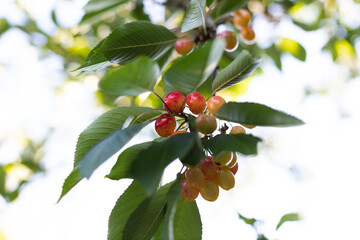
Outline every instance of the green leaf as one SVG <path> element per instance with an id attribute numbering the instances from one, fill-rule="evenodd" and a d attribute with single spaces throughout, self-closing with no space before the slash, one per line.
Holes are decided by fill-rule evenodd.
<path id="1" fill-rule="evenodd" d="M 271 58 L 278 69 L 280 70 L 282 69 L 281 56 L 281 51 L 275 47 L 274 43 L 273 45 L 272 45 L 268 48 L 265 49 L 266 54 Z"/>
<path id="2" fill-rule="evenodd" d="M 146 193 L 141 185 L 135 181 L 133 182 L 121 196 L 120 196 L 111 212 L 109 219 L 108 228 L 108 233 L 107 240 L 114 240 L 123 239 L 124 230 L 127 223 L 131 215 L 147 197 Z"/>
<path id="3" fill-rule="evenodd" d="M 214 156 L 223 151 L 232 151 L 241 153 L 245 155 L 252 155 L 257 154 L 257 143 L 261 141 L 261 139 L 253 136 L 244 134 L 220 134 L 212 138 L 203 142 L 204 147 L 211 150 Z"/>
<path id="4" fill-rule="evenodd" d="M 117 152 L 135 136 L 143 128 L 151 122 L 146 122 L 144 123 L 139 123 L 128 126 L 124 125 L 120 125 L 118 128 L 102 139 L 95 145 L 90 149 L 79 163 L 81 173 L 84 177 L 89 178 L 96 169 L 113 155 Z"/>
<path id="5" fill-rule="evenodd" d="M 164 240 L 173 240 L 175 239 L 174 230 L 174 220 L 180 195 L 181 189 L 181 184 L 180 186 L 181 179 L 178 177 L 171 186 L 167 195 L 167 202 L 166 211 L 163 224 L 162 225 L 161 239 Z"/>
<path id="6" fill-rule="evenodd" d="M 177 209 L 174 220 L 174 228 L 175 240 L 191 239 L 198 240 L 202 239 L 202 225 L 199 211 L 197 207 L 196 201 L 189 202 L 184 200 L 180 197 L 178 204 Z"/>
<path id="7" fill-rule="evenodd" d="M 239 123 L 244 124 L 258 126 L 271 126 L 282 127 L 300 125 L 305 123 L 299 119 L 281 111 L 276 110 L 264 105 L 255 103 L 247 102 L 239 103 L 233 102 L 229 102 L 220 107 L 217 112 L 216 116 L 221 119 Z"/>
<path id="8" fill-rule="evenodd" d="M 119 156 L 109 175 L 105 176 L 113 180 L 118 180 L 124 178 L 129 178 L 130 176 L 129 171 L 132 163 L 140 153 L 142 151 L 146 149 L 151 146 L 155 142 L 146 142 L 138 144 L 137 144 L 130 147 L 124 150 Z"/>
<path id="9" fill-rule="evenodd" d="M 175 48 L 170 48 L 169 50 L 160 57 L 157 60 L 157 62 L 160 68 L 160 71 L 163 72 L 163 71 L 166 67 L 168 64 L 174 49 Z"/>
<path id="10" fill-rule="evenodd" d="M 206 8 L 206 0 L 191 0 L 191 1 L 189 5 L 186 10 L 181 28 L 181 32 L 186 32 L 193 29 L 198 27 L 203 26 L 203 29 L 206 30 L 205 22 Z"/>
<path id="11" fill-rule="evenodd" d="M 298 213 L 288 213 L 290 214 L 286 214 L 282 216 L 279 222 L 276 227 L 276 231 L 277 230 L 281 227 L 283 223 L 290 221 L 297 221 L 301 219 Z"/>
<path id="12" fill-rule="evenodd" d="M 133 213 L 132 213 L 127 222 L 123 234 L 123 240 L 132 240 L 137 239 L 146 240 L 150 240 L 155 233 L 159 227 L 164 218 L 167 207 L 166 208 L 167 198 L 167 194 L 171 186 L 171 182 L 157 190 L 155 194 L 148 198 L 143 201 Z"/>
<path id="13" fill-rule="evenodd" d="M 61 195 L 59 200 L 77 184 L 84 176 L 80 172 L 79 166 L 76 167 L 90 149 L 99 142 L 99 141 L 107 136 L 121 125 L 123 125 L 128 118 L 132 116 L 137 116 L 142 113 L 151 109 L 144 107 L 119 107 L 105 113 L 100 116 L 83 131 L 80 135 L 77 142 L 75 154 L 74 165 L 74 169 L 70 175 L 67 178 L 64 183 Z M 142 123 L 161 114 L 161 111 L 153 111 L 147 113 L 136 119 L 135 123 Z"/>
<path id="14" fill-rule="evenodd" d="M 193 92 L 205 82 L 215 69 L 222 55 L 224 48 L 224 41 L 217 39 L 211 43 L 207 43 L 202 47 L 195 50 L 190 54 L 179 59 L 173 63 L 169 70 L 165 72 L 164 77 L 164 82 L 176 91 L 186 94 Z"/>
<path id="15" fill-rule="evenodd" d="M 254 71 L 258 68 L 261 63 L 262 62 L 258 59 L 253 58 L 248 51 L 244 50 L 236 57 L 234 61 L 233 61 L 223 70 L 219 73 L 217 75 L 213 82 L 212 87 L 213 94 L 217 92 L 232 86 L 238 83 L 252 75 Z"/>
<path id="16" fill-rule="evenodd" d="M 5 186 L 6 174 L 2 166 L 0 164 L 0 195 L 4 196 L 5 198 L 6 193 Z"/>
<path id="17" fill-rule="evenodd" d="M 99 84 L 100 89 L 107 92 L 120 96 L 137 96 L 145 92 L 152 91 L 160 74 L 160 70 L 156 62 L 154 62 L 149 59 L 145 57 L 140 57 L 140 58 L 129 64 L 115 71 L 105 75 L 101 80 Z"/>
<path id="18" fill-rule="evenodd" d="M 223 0 L 217 5 L 213 15 L 214 18 L 218 18 L 224 15 L 235 11 L 241 8 L 244 8 L 248 2 L 248 0 Z"/>
<path id="19" fill-rule="evenodd" d="M 197 135 L 196 133 L 185 133 L 173 136 L 161 142 L 153 144 L 149 147 L 138 154 L 134 160 L 131 166 L 130 173 L 133 178 L 141 183 L 149 194 L 152 194 L 156 189 L 159 184 L 161 177 L 166 166 L 170 163 L 177 158 L 181 158 L 187 155 L 187 154 L 192 148 L 195 143 Z"/>
<path id="20" fill-rule="evenodd" d="M 105 39 L 103 39 L 103 40 L 99 42 L 95 48 L 91 51 L 85 60 L 85 63 L 78 68 L 73 71 L 81 70 L 85 73 L 89 73 L 108 67 L 112 65 L 113 63 L 110 62 L 103 54 L 99 53 L 99 50 L 103 44 Z"/>
<path id="21" fill-rule="evenodd" d="M 297 42 L 291 39 L 287 38 L 281 38 L 279 42 L 276 46 L 280 49 L 284 51 L 288 52 L 293 56 L 298 59 L 302 61 L 305 61 L 306 59 L 306 51 L 303 46 L 302 46 Z"/>
<path id="22" fill-rule="evenodd" d="M 146 56 L 154 60 L 158 59 L 162 55 L 167 52 L 168 49 L 172 47 L 177 39 L 177 36 L 166 28 L 160 25 L 156 25 L 146 21 L 137 21 L 128 23 L 117 28 L 105 39 L 104 43 L 99 50 L 109 61 L 118 63 L 119 64 L 126 64 L 136 59 L 140 56 Z"/>
<path id="23" fill-rule="evenodd" d="M 10 29 L 11 26 L 6 19 L 2 18 L 0 20 L 0 36 L 4 33 L 9 29 Z"/>
<path id="24" fill-rule="evenodd" d="M 86 4 L 84 8 L 85 14 L 82 18 L 82 19 L 80 23 L 87 23 L 94 19 L 101 20 L 101 17 L 97 16 L 112 9 L 118 6 L 127 2 L 129 2 L 129 0 L 91 0 Z"/>
<path id="25" fill-rule="evenodd" d="M 76 167 L 75 167 L 65 180 L 62 187 L 62 191 L 60 196 L 57 202 L 58 204 L 62 198 L 64 196 L 78 183 L 83 179 L 83 177 L 80 172 L 80 168 L 78 166 Z"/>
<path id="26" fill-rule="evenodd" d="M 239 218 L 245 222 L 245 223 L 249 225 L 254 226 L 254 225 L 258 220 L 254 218 L 247 218 L 239 213 L 238 214 Z"/>

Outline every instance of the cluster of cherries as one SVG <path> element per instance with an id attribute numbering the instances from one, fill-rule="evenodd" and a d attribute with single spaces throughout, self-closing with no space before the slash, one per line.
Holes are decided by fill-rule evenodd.
<path id="1" fill-rule="evenodd" d="M 250 24 L 251 19 L 251 15 L 249 11 L 245 9 L 240 9 L 234 13 L 233 19 L 233 23 L 236 28 L 240 29 L 240 33 L 244 40 L 248 41 L 252 41 L 255 37 L 255 33 L 253 29 Z M 225 43 L 225 51 L 231 52 L 236 49 L 238 45 L 238 41 L 237 36 L 235 32 L 228 30 L 226 30 L 219 33 L 216 37 L 224 39 Z M 182 39 L 177 41 L 175 45 L 175 49 L 180 55 L 184 56 L 188 54 L 192 51 L 194 47 L 194 43 L 187 39 Z"/>
<path id="2" fill-rule="evenodd" d="M 233 188 L 235 184 L 235 180 L 234 176 L 238 170 L 237 156 L 235 152 L 223 151 L 215 156 L 208 156 L 201 160 L 197 167 L 188 166 L 185 172 L 185 179 L 181 182 L 182 188 L 181 195 L 186 201 L 194 201 L 200 193 L 205 200 L 214 201 L 218 198 L 219 192 L 219 187 L 225 190 L 229 190 Z M 183 116 L 183 112 L 186 105 L 192 113 L 198 115 L 195 120 L 199 132 L 209 137 L 217 128 L 217 123 L 215 115 L 217 111 L 226 101 L 221 96 L 212 96 L 207 102 L 204 96 L 200 93 L 196 92 L 189 94 L 187 98 L 182 94 L 178 92 L 171 92 L 164 98 L 164 106 L 168 113 L 163 114 L 155 121 L 155 129 L 158 134 L 163 137 L 169 137 L 177 134 L 186 133 L 188 129 L 181 130 L 181 124 L 177 131 L 175 131 L 177 125 L 175 116 Z M 245 134 L 245 129 L 241 126 L 236 126 L 231 129 L 230 134 Z M 207 107 L 208 114 L 204 113 Z"/>

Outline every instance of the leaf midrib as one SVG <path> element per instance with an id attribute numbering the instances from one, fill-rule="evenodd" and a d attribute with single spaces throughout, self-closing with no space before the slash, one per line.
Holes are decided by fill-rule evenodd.
<path id="1" fill-rule="evenodd" d="M 149 43 L 145 44 L 141 44 L 128 46 L 112 48 L 106 48 L 105 50 L 101 50 L 98 52 L 104 52 L 112 50 L 116 50 L 132 48 L 143 47 L 151 46 L 156 45 L 166 44 L 169 43 L 174 42 L 178 39 L 174 38 L 176 39 L 173 39 L 165 41 Z"/>

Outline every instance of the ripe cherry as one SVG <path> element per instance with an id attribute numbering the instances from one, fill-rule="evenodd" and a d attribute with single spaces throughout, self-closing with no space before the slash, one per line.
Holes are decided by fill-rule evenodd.
<path id="1" fill-rule="evenodd" d="M 194 45 L 192 41 L 185 39 L 180 39 L 182 40 L 178 40 L 175 44 L 175 49 L 177 52 L 179 54 L 183 56 L 184 56 L 191 52 L 194 47 Z"/>
<path id="2" fill-rule="evenodd" d="M 176 127 L 176 122 L 175 117 L 171 117 L 171 115 L 167 113 L 165 114 L 160 115 L 160 119 L 156 120 L 155 125 L 155 129 L 158 134 L 162 137 L 168 137 L 172 135 L 173 134 Z"/>
<path id="3" fill-rule="evenodd" d="M 217 111 L 222 105 L 226 103 L 225 99 L 220 96 L 215 96 L 211 97 L 208 101 L 207 104 L 208 109 L 211 114 L 215 115 Z"/>
<path id="4" fill-rule="evenodd" d="M 206 180 L 200 189 L 200 193 L 203 198 L 208 201 L 214 201 L 218 198 L 219 194 L 219 188 L 217 184 L 212 180 Z"/>
<path id="5" fill-rule="evenodd" d="M 203 158 L 201 162 L 199 163 L 198 167 L 203 173 L 206 179 L 215 179 L 216 176 L 219 170 L 217 166 L 213 162 L 211 157 L 207 156 L 208 157 Z"/>
<path id="6" fill-rule="evenodd" d="M 201 93 L 195 92 L 189 95 L 186 100 L 186 104 L 188 105 L 191 112 L 195 114 L 198 114 L 203 113 L 206 107 L 206 100 L 204 96 Z"/>
<path id="7" fill-rule="evenodd" d="M 214 132 L 216 130 L 217 126 L 216 118 L 214 116 L 206 114 L 200 114 L 196 119 L 197 129 L 198 127 L 199 132 L 200 132 L 204 134 L 210 134 Z"/>
<path id="8" fill-rule="evenodd" d="M 185 177 L 188 183 L 193 186 L 196 187 L 200 188 L 203 183 L 205 179 L 203 172 L 197 167 L 189 167 L 185 174 Z"/>
<path id="9" fill-rule="evenodd" d="M 233 51 L 237 48 L 238 42 L 236 34 L 234 32 L 227 30 L 224 31 L 218 34 L 218 38 L 219 37 L 224 39 L 226 44 L 225 46 L 225 50 L 229 52 Z"/>
<path id="10" fill-rule="evenodd" d="M 245 9 L 240 9 L 234 13 L 233 22 L 235 26 L 235 27 L 240 28 L 246 27 L 248 26 L 251 19 L 251 15 L 249 11 Z"/>
<path id="11" fill-rule="evenodd" d="M 250 41 L 254 39 L 255 37 L 255 33 L 252 27 L 250 26 L 248 26 L 241 29 L 241 34 L 244 39 Z"/>
<path id="12" fill-rule="evenodd" d="M 183 199 L 187 201 L 194 201 L 197 197 L 199 194 L 199 188 L 193 186 L 186 180 L 182 180 L 181 183 L 181 191 L 180 193 Z"/>
<path id="13" fill-rule="evenodd" d="M 221 152 L 215 156 L 213 156 L 213 161 L 216 165 L 221 166 L 225 166 L 232 158 L 232 152 L 227 151 L 223 151 Z"/>
<path id="14" fill-rule="evenodd" d="M 166 96 L 164 100 L 166 104 L 163 106 L 167 109 L 166 105 L 170 108 L 173 112 L 178 113 L 182 112 L 184 108 L 185 96 L 182 94 L 178 92 L 171 92 Z"/>
<path id="15" fill-rule="evenodd" d="M 241 126 L 235 126 L 231 129 L 230 134 L 245 134 L 246 132 L 246 130 Z"/>
<path id="16" fill-rule="evenodd" d="M 215 180 L 215 181 L 219 186 L 225 190 L 229 190 L 233 188 L 235 185 L 235 179 L 233 174 L 230 170 L 226 169 L 222 169 L 224 170 L 220 170 Z"/>
<path id="17" fill-rule="evenodd" d="M 229 169 L 234 175 L 237 173 L 238 169 L 238 164 L 237 162 L 234 166 Z"/>

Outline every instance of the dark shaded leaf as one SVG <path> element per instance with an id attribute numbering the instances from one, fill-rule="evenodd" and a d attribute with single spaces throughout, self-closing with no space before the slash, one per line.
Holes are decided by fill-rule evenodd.
<path id="1" fill-rule="evenodd" d="M 166 166 L 176 159 L 181 158 L 187 155 L 192 148 L 195 143 L 197 135 L 196 133 L 186 133 L 182 134 L 178 134 L 169 138 L 164 141 L 157 143 L 152 144 L 151 146 L 141 152 L 133 161 L 130 171 L 131 177 L 140 182 L 145 187 L 146 191 L 150 194 L 154 192 L 159 184 L 161 177 Z"/>
<path id="2" fill-rule="evenodd" d="M 157 230 L 162 222 L 164 218 L 166 210 L 167 196 L 169 190 L 172 184 L 170 183 L 164 186 L 163 186 L 151 196 L 145 199 L 131 215 L 128 220 L 124 229 L 123 236 L 122 240 L 129 240 L 140 239 L 145 240 L 149 239 L 150 240 Z"/>
<path id="3" fill-rule="evenodd" d="M 160 74 L 160 70 L 157 64 L 149 59 L 145 57 L 140 57 L 140 58 L 129 64 L 115 71 L 109 73 L 104 76 L 101 80 L 99 84 L 100 89 L 106 92 L 114 94 L 118 96 L 137 96 L 145 92 L 152 91 Z"/>
<path id="4" fill-rule="evenodd" d="M 186 10 L 182 24 L 181 28 L 181 32 L 186 32 L 195 28 L 202 26 L 203 26 L 204 31 L 206 28 L 205 24 L 205 20 L 206 10 L 205 12 L 206 4 L 206 0 L 191 0 L 189 5 Z"/>
<path id="5" fill-rule="evenodd" d="M 119 198 L 116 203 L 113 209 L 109 218 L 108 230 L 108 234 L 107 239 L 110 240 L 114 240 L 123 239 L 124 230 L 127 223 L 131 215 L 147 197 L 147 195 L 142 186 L 138 183 L 134 181 L 127 189 Z"/>
<path id="6" fill-rule="evenodd" d="M 248 2 L 248 0 L 223 0 L 217 5 L 214 12 L 213 17 L 218 18 L 224 15 L 228 14 L 237 10 L 241 8 L 244 8 Z"/>
<path id="7" fill-rule="evenodd" d="M 257 143 L 261 141 L 261 139 L 251 135 L 241 134 L 220 134 L 212 138 L 203 142 L 204 147 L 211 150 L 214 156 L 223 151 L 232 151 L 241 153 L 245 155 L 252 155 L 257 154 Z"/>
<path id="8" fill-rule="evenodd" d="M 253 74 L 253 73 L 260 65 L 261 61 L 252 57 L 248 51 L 244 50 L 223 70 L 219 72 L 213 82 L 212 86 L 212 90 L 213 94 L 217 92 L 232 86 L 244 80 Z"/>
<path id="9" fill-rule="evenodd" d="M 239 103 L 233 102 L 229 102 L 220 107 L 217 111 L 216 116 L 221 119 L 244 124 L 258 126 L 269 126 L 284 127 L 288 126 L 301 125 L 305 123 L 299 119 L 281 111 L 276 110 L 264 105 L 255 103 L 247 102 Z"/>

